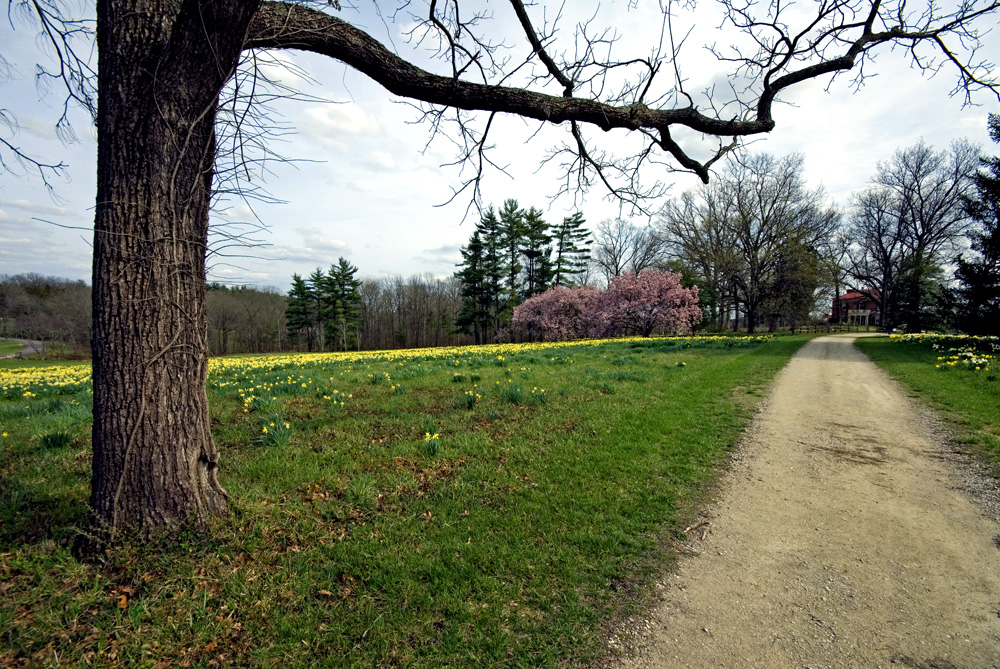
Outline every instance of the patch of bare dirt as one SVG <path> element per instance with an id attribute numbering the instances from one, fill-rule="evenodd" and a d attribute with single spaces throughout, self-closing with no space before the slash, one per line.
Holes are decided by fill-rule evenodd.
<path id="1" fill-rule="evenodd" d="M 829 336 L 809 342 L 778 377 L 767 404 L 748 431 L 716 503 L 698 528 L 688 532 L 687 553 L 660 585 L 662 600 L 650 618 L 630 620 L 608 641 L 622 668 L 698 667 L 825 668 L 855 667 L 981 669 L 1000 667 L 1000 514 L 996 482 L 953 448 L 931 414 L 915 406 L 892 381 L 853 346 L 854 336 Z"/>

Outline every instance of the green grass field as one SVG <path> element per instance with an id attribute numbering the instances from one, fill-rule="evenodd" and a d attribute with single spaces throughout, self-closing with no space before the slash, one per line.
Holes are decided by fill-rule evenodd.
<path id="1" fill-rule="evenodd" d="M 862 338 L 856 342 L 861 350 L 920 400 L 938 410 L 954 427 L 958 438 L 993 463 L 995 471 L 1000 474 L 1000 370 L 1000 342 L 988 339 L 974 340 L 970 339 L 915 335 L 895 338 Z"/>
<path id="2" fill-rule="evenodd" d="M 0 339 L 0 355 L 4 355 L 20 351 L 24 346 L 18 342 L 10 340 Z"/>
<path id="3" fill-rule="evenodd" d="M 80 564 L 67 548 L 85 520 L 89 471 L 90 386 L 87 368 L 79 365 L 0 367 L 0 655 L 0 664 L 48 666 L 417 666 L 574 666 L 600 658 L 609 621 L 649 604 L 653 577 L 672 560 L 671 550 L 767 384 L 808 336 L 774 338 L 705 338 L 628 340 L 547 347 L 530 345 L 341 355 L 246 357 L 212 360 L 209 385 L 214 435 L 222 454 L 221 479 L 231 496 L 231 513 L 204 533 L 110 550 L 103 565 Z"/>

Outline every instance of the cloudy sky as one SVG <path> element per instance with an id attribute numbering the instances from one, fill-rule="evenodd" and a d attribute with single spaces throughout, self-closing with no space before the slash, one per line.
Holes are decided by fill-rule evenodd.
<path id="1" fill-rule="evenodd" d="M 212 222 L 259 222 L 267 229 L 250 235 L 262 243 L 251 249 L 231 249 L 212 258 L 212 278 L 230 283 L 271 285 L 286 291 L 292 272 L 307 273 L 346 257 L 367 277 L 428 273 L 440 276 L 452 273 L 472 230 L 474 214 L 464 219 L 468 197 L 443 205 L 463 181 L 451 143 L 443 136 L 428 144 L 428 125 L 414 123 L 419 113 L 357 73 L 336 62 L 308 54 L 281 55 L 309 74 L 311 81 L 272 67 L 268 73 L 315 99 L 281 102 L 276 109 L 294 133 L 282 136 L 273 148 L 296 162 L 272 165 L 265 187 L 279 203 L 221 202 Z M 848 79 L 807 83 L 784 96 L 775 113 L 777 127 L 769 136 L 753 143 L 752 150 L 782 154 L 802 151 L 809 185 L 825 187 L 831 202 L 846 206 L 852 191 L 864 187 L 879 161 L 889 159 L 895 149 L 923 141 L 943 149 L 954 139 L 966 137 L 995 153 L 986 133 L 987 113 L 1000 111 L 996 98 L 979 97 L 979 106 L 962 108 L 961 99 L 948 97 L 955 78 L 947 69 L 931 78 L 910 67 L 901 54 L 884 50 L 869 72 L 874 75 L 859 92 L 853 92 Z M 0 107 L 16 114 L 17 130 L 0 126 L 4 138 L 41 160 L 67 164 L 69 180 L 52 179 L 53 191 L 12 161 L 0 174 L 0 275 L 27 272 L 89 280 L 96 141 L 88 117 L 78 110 L 71 115 L 78 141 L 63 143 L 53 130 L 63 102 L 58 90 L 40 91 L 33 78 L 41 44 L 33 27 L 17 21 L 0 23 L 0 51 L 10 67 L 0 86 Z M 538 168 L 547 151 L 565 140 L 561 130 L 505 117 L 492 130 L 493 160 L 508 173 L 490 172 L 483 185 L 483 202 L 501 204 L 506 197 L 544 210 L 552 223 L 579 209 L 591 224 L 626 213 L 595 188 L 585 198 L 549 200 L 559 187 L 559 173 L 553 166 Z M 685 21 L 692 26 L 681 67 L 691 91 L 725 83 L 725 70 L 701 46 L 706 43 L 729 44 L 737 38 L 715 29 L 720 24 L 703 5 L 693 13 L 679 13 L 675 34 L 686 33 Z M 621 35 L 619 61 L 631 55 L 646 57 L 658 42 L 660 21 L 654 7 L 630 10 L 627 2 L 601 4 L 594 24 L 610 25 Z M 344 3 L 343 16 L 401 53 L 441 72 L 423 53 L 412 56 L 406 35 L 415 25 L 405 14 L 383 22 L 366 3 L 360 11 Z M 494 12 L 493 23 L 516 43 L 516 23 L 505 3 L 480 3 Z M 698 184 L 695 176 L 650 173 L 650 177 L 672 181 L 674 195 Z M 1000 39 L 993 39 L 986 57 L 1000 58 Z M 574 17 L 565 18 L 561 35 L 571 37 Z M 508 52 L 512 59 L 525 56 L 522 44 Z M 602 141 L 627 143 L 627 138 L 613 133 Z"/>

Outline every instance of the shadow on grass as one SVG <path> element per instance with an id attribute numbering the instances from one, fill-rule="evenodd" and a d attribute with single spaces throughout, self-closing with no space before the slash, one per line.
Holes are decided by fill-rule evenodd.
<path id="1" fill-rule="evenodd" d="M 69 543 L 86 523 L 88 506 L 85 500 L 71 497 L 58 497 L 44 493 L 32 487 L 6 481 L 0 484 L 0 552 L 12 551 L 27 544 L 36 544 L 49 540 Z"/>

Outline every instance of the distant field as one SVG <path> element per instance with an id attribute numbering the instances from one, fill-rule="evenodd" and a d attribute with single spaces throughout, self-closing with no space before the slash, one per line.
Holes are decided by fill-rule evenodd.
<path id="1" fill-rule="evenodd" d="M 945 337 L 933 335 L 908 335 L 894 338 L 863 338 L 856 341 L 859 348 L 922 401 L 941 411 L 956 428 L 959 438 L 979 451 L 995 465 L 1000 474 L 1000 358 L 1000 341 L 995 338 L 979 338 Z"/>
<path id="2" fill-rule="evenodd" d="M 205 533 L 145 546 L 115 548 L 100 567 L 76 563 L 67 547 L 85 519 L 89 475 L 90 383 L 88 365 L 0 367 L 0 581 L 0 665 L 183 666 L 575 666 L 601 657 L 601 634 L 609 621 L 645 603 L 655 572 L 670 560 L 671 548 L 767 385 L 807 336 L 773 338 L 669 338 L 352 354 L 239 357 L 212 360 L 209 393 L 223 484 L 231 494 L 231 514 Z"/>
<path id="3" fill-rule="evenodd" d="M 20 351 L 24 347 L 21 343 L 9 340 L 0 339 L 0 355 L 4 355 Z"/>

